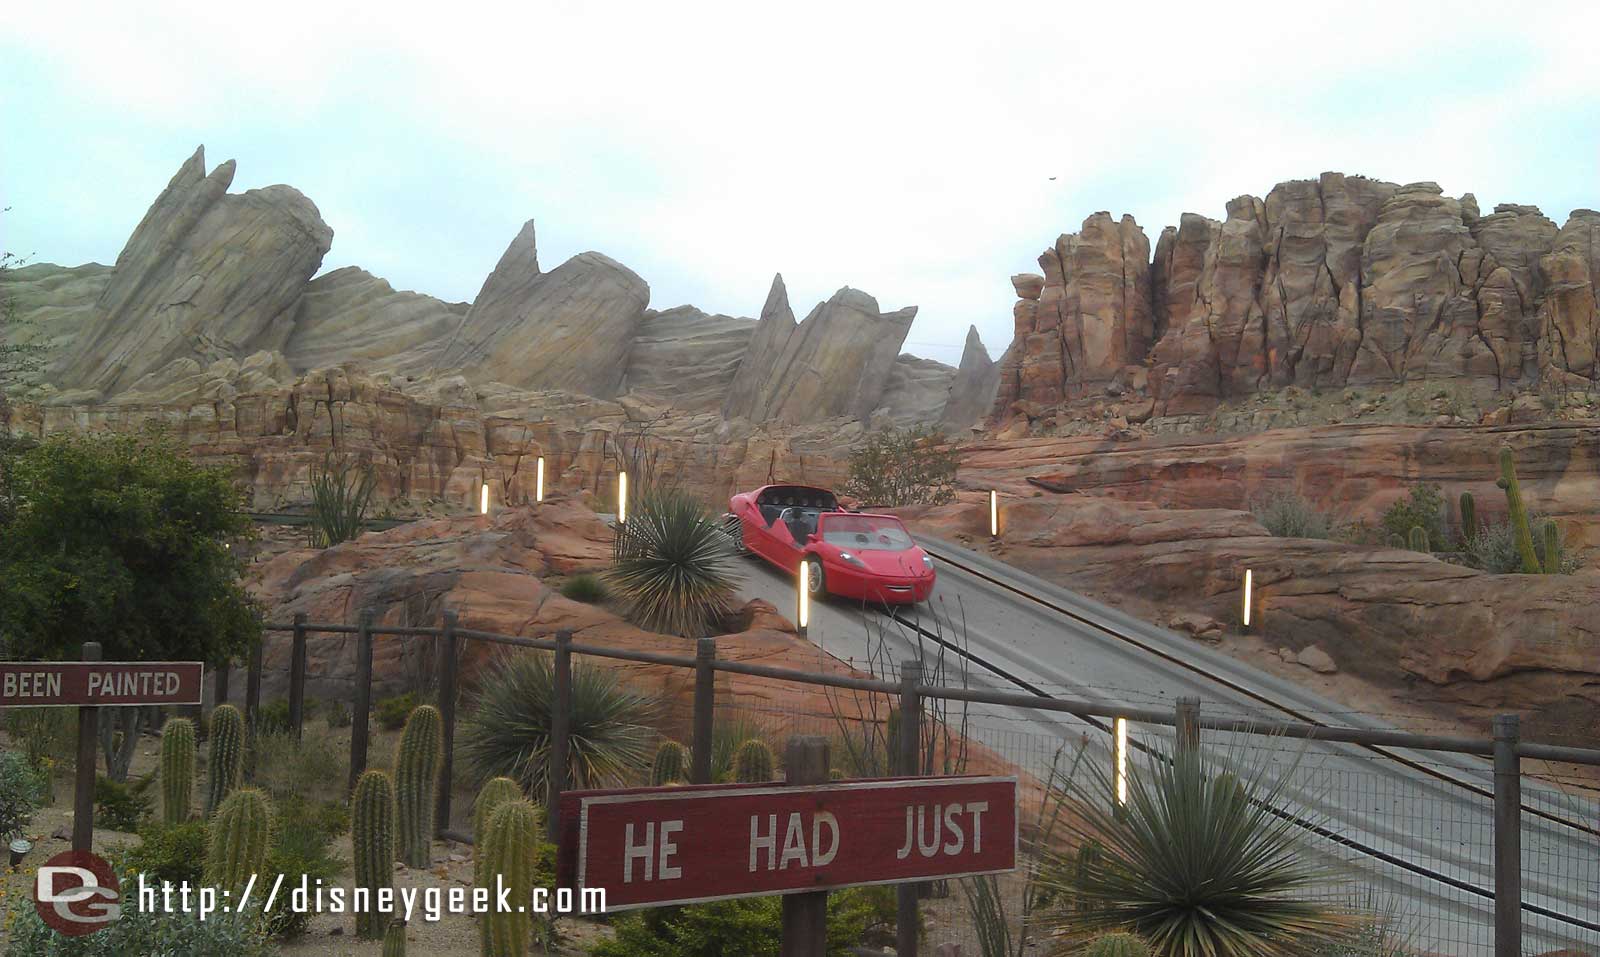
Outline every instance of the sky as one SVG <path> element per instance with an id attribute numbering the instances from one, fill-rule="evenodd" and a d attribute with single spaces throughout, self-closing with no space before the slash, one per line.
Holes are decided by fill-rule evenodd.
<path id="1" fill-rule="evenodd" d="M 872 293 L 884 309 L 919 306 L 905 351 L 955 364 L 970 323 L 996 357 L 1012 339 L 1010 274 L 1037 270 L 1038 253 L 1097 210 L 1133 215 L 1153 242 L 1185 210 L 1222 218 L 1227 199 L 1328 170 L 1475 193 L 1484 211 L 1503 201 L 1537 205 L 1560 224 L 1572 208 L 1600 208 L 1600 83 L 1594 70 L 1600 3 L 1567 3 L 1156 3 L 611 3 L 425 4 L 14 4 L 0 20 L 0 208 L 0 247 L 45 263 L 112 262 L 151 201 L 198 144 L 209 165 L 237 159 L 234 191 L 287 182 L 311 198 L 336 234 L 323 271 L 356 264 L 402 288 L 469 301 L 524 220 L 536 219 L 542 268 L 595 249 L 629 266 L 649 283 L 653 308 L 690 303 L 707 311 L 755 317 L 779 272 L 798 316 L 845 284 Z"/>

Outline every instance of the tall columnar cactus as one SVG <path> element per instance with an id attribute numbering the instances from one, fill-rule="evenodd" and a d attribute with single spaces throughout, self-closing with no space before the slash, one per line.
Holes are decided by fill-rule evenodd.
<path id="1" fill-rule="evenodd" d="M 186 718 L 172 717 L 164 725 L 161 736 L 160 778 L 162 783 L 162 810 L 164 823 L 179 824 L 189 820 L 196 759 L 196 738 L 194 723 Z"/>
<path id="2" fill-rule="evenodd" d="M 208 767 L 208 787 L 205 815 L 209 819 L 228 795 L 239 786 L 242 774 L 245 745 L 245 726 L 242 714 L 233 705 L 223 704 L 213 709 L 210 719 L 210 733 Z"/>
<path id="3" fill-rule="evenodd" d="M 690 761 L 689 750 L 683 745 L 675 741 L 668 740 L 661 742 L 656 750 L 651 769 L 651 782 L 653 786 L 661 786 L 672 783 L 687 781 Z"/>
<path id="4" fill-rule="evenodd" d="M 1479 529 L 1475 504 L 1475 499 L 1471 492 L 1465 491 L 1461 493 L 1459 502 L 1462 537 L 1465 542 L 1470 543 L 1476 539 Z"/>
<path id="5" fill-rule="evenodd" d="M 271 827 L 271 810 L 266 795 L 258 789 L 248 788 L 234 791 L 219 806 L 209 824 L 209 839 L 204 871 L 206 882 L 238 897 L 252 876 L 263 873 L 268 850 Z"/>
<path id="6" fill-rule="evenodd" d="M 524 799 L 521 787 L 515 780 L 505 777 L 495 777 L 482 787 L 473 805 L 473 834 L 475 851 L 474 862 L 474 882 L 476 886 L 487 886 L 484 880 L 484 868 L 485 858 L 482 850 L 487 839 L 489 821 L 502 804 Z"/>
<path id="7" fill-rule="evenodd" d="M 406 951 L 406 926 L 404 922 L 397 920 L 389 924 L 383 940 L 382 957 L 405 957 Z"/>
<path id="8" fill-rule="evenodd" d="M 1409 548 L 1413 551 L 1425 553 L 1430 553 L 1428 533 L 1419 525 L 1411 528 L 1409 534 Z"/>
<path id="9" fill-rule="evenodd" d="M 1503 446 L 1499 452 L 1500 477 L 1496 484 L 1505 491 L 1508 505 L 1508 513 L 1522 566 L 1522 573 L 1537 574 L 1542 571 L 1534 546 L 1528 519 L 1515 470 L 1513 453 L 1509 446 Z"/>
<path id="10" fill-rule="evenodd" d="M 484 870 L 491 896 L 498 896 L 498 888 L 492 884 L 498 878 L 514 903 L 530 900 L 536 879 L 540 814 L 531 802 L 520 799 L 501 804 L 489 818 L 484 845 L 477 851 L 484 859 Z M 532 930 L 532 915 L 514 908 L 508 913 L 493 910 L 479 918 L 482 957 L 524 957 L 529 952 Z"/>
<path id="11" fill-rule="evenodd" d="M 395 774 L 401 859 L 410 867 L 425 868 L 431 861 L 431 840 L 442 754 L 442 717 L 435 707 L 424 705 L 414 709 L 405 724 L 396 758 Z"/>
<path id="12" fill-rule="evenodd" d="M 759 783 L 774 781 L 774 759 L 771 749 L 760 739 L 750 739 L 741 744 L 735 756 L 734 774 L 736 782 L 745 783 Z"/>
<path id="13" fill-rule="evenodd" d="M 1109 933 L 1094 939 L 1084 951 L 1085 957 L 1150 957 L 1151 952 L 1148 946 L 1141 938 L 1129 933 Z"/>
<path id="14" fill-rule="evenodd" d="M 1553 520 L 1547 520 L 1543 526 L 1544 554 L 1543 571 L 1547 574 L 1560 574 L 1562 566 L 1562 544 L 1558 524 Z"/>
<path id="15" fill-rule="evenodd" d="M 395 833 L 396 806 L 393 783 L 389 775 L 381 770 L 369 769 L 360 776 L 352 796 L 352 836 L 355 884 L 359 888 L 367 888 L 374 901 L 380 889 L 392 886 L 396 842 Z M 357 936 L 367 939 L 376 939 L 384 935 L 390 915 L 373 908 L 364 908 L 356 913 Z"/>

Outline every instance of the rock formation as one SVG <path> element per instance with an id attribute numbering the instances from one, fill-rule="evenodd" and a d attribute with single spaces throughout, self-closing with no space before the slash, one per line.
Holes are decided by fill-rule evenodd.
<path id="1" fill-rule="evenodd" d="M 1221 402 L 1290 386 L 1318 389 L 1449 379 L 1483 392 L 1512 391 L 1554 382 L 1577 388 L 1597 382 L 1594 343 L 1600 339 L 1600 314 L 1595 305 L 1595 235 L 1600 214 L 1578 209 L 1561 231 L 1535 207 L 1503 204 L 1481 217 L 1472 195 L 1452 200 L 1433 183 L 1396 184 L 1326 172 L 1319 179 L 1281 183 L 1264 198 L 1240 196 L 1228 202 L 1225 222 L 1190 214 L 1162 232 L 1151 260 L 1143 232 L 1132 220 L 1098 212 L 1040 256 L 1043 273 L 1012 277 L 1017 292 L 1015 340 L 990 414 L 997 421 L 1041 411 L 1104 390 L 1147 389 L 1159 416 L 1209 411 Z"/>
<path id="2" fill-rule="evenodd" d="M 306 285 L 291 333 L 283 348 L 284 357 L 295 371 L 304 372 L 352 361 L 366 362 L 394 372 L 422 374 L 434 366 L 443 347 L 470 307 L 465 303 L 448 303 L 419 293 L 394 290 L 388 282 L 356 267 L 344 267 L 317 277 Z"/>
<path id="3" fill-rule="evenodd" d="M 664 406 L 680 410 L 707 411 L 721 407 L 743 358 L 747 353 L 758 324 L 747 319 L 708 314 L 688 305 L 659 312 L 647 312 L 635 336 L 625 379 L 626 390 L 652 398 Z"/>
<path id="4" fill-rule="evenodd" d="M 993 402 L 1000 378 L 1000 370 L 1006 360 L 1005 356 L 998 364 L 991 359 L 974 326 L 969 328 L 961 360 L 950 386 L 950 391 L 942 416 L 943 425 L 955 429 L 970 428 L 986 417 Z"/>

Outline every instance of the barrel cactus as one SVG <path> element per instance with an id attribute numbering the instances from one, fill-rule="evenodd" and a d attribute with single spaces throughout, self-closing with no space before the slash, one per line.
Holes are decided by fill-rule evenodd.
<path id="1" fill-rule="evenodd" d="M 265 794 L 256 788 L 235 790 L 219 806 L 209 824 L 209 838 L 204 871 L 206 882 L 237 897 L 253 876 L 263 872 L 269 845 L 271 826 L 271 809 Z"/>
<path id="2" fill-rule="evenodd" d="M 358 888 L 366 888 L 375 900 L 381 888 L 391 887 L 395 857 L 395 821 L 397 814 L 393 783 L 388 773 L 374 769 L 365 771 L 359 778 L 351 800 L 352 837 L 355 883 Z M 356 912 L 357 936 L 366 939 L 378 939 L 384 935 L 390 915 L 369 907 Z"/>
<path id="3" fill-rule="evenodd" d="M 1410 550 L 1423 553 L 1431 553 L 1427 531 L 1419 525 L 1410 528 L 1408 545 Z"/>
<path id="4" fill-rule="evenodd" d="M 525 901 L 531 898 L 536 878 L 540 823 L 540 812 L 531 802 L 519 799 L 502 803 L 490 817 L 486 826 L 485 843 L 477 850 L 483 861 L 483 872 L 502 881 L 511 901 Z M 494 910 L 479 918 L 482 957 L 524 957 L 529 952 L 533 925 L 531 914 L 514 908 L 509 914 Z"/>
<path id="5" fill-rule="evenodd" d="M 1537 574 L 1542 571 L 1534 546 L 1528 518 L 1515 470 L 1513 453 L 1509 446 L 1503 446 L 1499 452 L 1500 477 L 1496 484 L 1505 491 L 1508 507 L 1508 516 L 1522 566 L 1522 573 Z"/>
<path id="6" fill-rule="evenodd" d="M 734 766 L 735 780 L 741 783 L 761 783 L 774 781 L 774 759 L 771 749 L 760 739 L 750 739 L 741 744 L 736 753 Z"/>
<path id="7" fill-rule="evenodd" d="M 1087 947 L 1084 952 L 1085 957 L 1150 957 L 1151 952 L 1148 946 L 1141 938 L 1129 933 L 1109 933 L 1096 938 Z"/>
<path id="8" fill-rule="evenodd" d="M 383 939 L 382 957 L 405 957 L 406 949 L 406 926 L 404 922 L 397 920 L 389 924 Z"/>
<path id="9" fill-rule="evenodd" d="M 189 819 L 196 761 L 196 738 L 194 723 L 186 718 L 172 717 L 165 723 L 161 735 L 160 777 L 162 784 L 162 810 L 164 823 L 181 824 Z"/>
<path id="10" fill-rule="evenodd" d="M 489 820 L 500 805 L 525 798 L 520 786 L 515 780 L 505 777 L 491 778 L 482 788 L 473 805 L 473 836 L 475 849 L 474 882 L 476 886 L 487 886 L 484 880 L 484 855 L 481 850 L 487 837 Z"/>
<path id="11" fill-rule="evenodd" d="M 426 868 L 431 861 L 431 838 L 442 755 L 442 717 L 435 707 L 425 705 L 415 708 L 407 719 L 396 756 L 395 778 L 401 858 L 409 867 Z"/>
<path id="12" fill-rule="evenodd" d="M 688 749 L 676 741 L 667 740 L 662 742 L 657 749 L 652 763 L 651 774 L 651 783 L 655 786 L 687 781 L 690 758 Z"/>
<path id="13" fill-rule="evenodd" d="M 208 767 L 208 789 L 205 813 L 209 820 L 223 801 L 241 783 L 246 736 L 243 716 L 234 706 L 225 704 L 216 707 L 211 713 Z"/>
<path id="14" fill-rule="evenodd" d="M 1464 542 L 1470 543 L 1475 540 L 1479 530 L 1474 496 L 1468 490 L 1461 493 L 1459 501 L 1462 538 Z"/>

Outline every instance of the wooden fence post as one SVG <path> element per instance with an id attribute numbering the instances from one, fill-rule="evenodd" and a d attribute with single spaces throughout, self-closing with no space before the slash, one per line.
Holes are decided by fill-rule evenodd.
<path id="1" fill-rule="evenodd" d="M 357 663 L 352 714 L 352 730 L 350 770 L 347 792 L 353 792 L 357 780 L 366 767 L 368 748 L 373 647 L 372 624 L 374 615 L 370 609 L 363 609 L 359 615 L 357 637 Z"/>
<path id="2" fill-rule="evenodd" d="M 453 759 L 457 688 L 457 614 L 453 611 L 444 611 L 443 624 L 438 647 L 439 687 L 438 693 L 442 724 L 443 744 L 436 817 L 436 828 L 441 831 L 448 828 L 450 822 L 453 775 Z"/>
<path id="3" fill-rule="evenodd" d="M 560 834 L 560 797 L 569 784 L 567 780 L 572 684 L 571 649 L 572 631 L 563 629 L 557 632 L 553 666 L 553 697 L 550 727 L 550 755 L 548 769 L 548 790 L 546 807 L 547 839 L 553 843 L 558 843 Z"/>
<path id="4" fill-rule="evenodd" d="M 917 687 L 922 682 L 923 670 L 920 660 L 908 660 L 901 664 L 899 714 L 899 741 L 890 744 L 898 748 L 900 757 L 899 768 L 902 775 L 921 775 L 923 770 L 920 728 L 922 720 L 922 702 Z M 921 890 L 919 882 L 904 882 L 897 885 L 897 957 L 917 957 L 920 922 L 918 900 Z"/>
<path id="5" fill-rule="evenodd" d="M 78 709 L 78 736 L 75 775 L 74 814 L 72 834 L 72 849 L 76 851 L 92 851 L 93 837 L 94 794 L 98 753 L 98 707 L 81 705 Z M 102 661 L 102 645 L 97 642 L 85 642 L 82 646 L 81 659 L 87 662 Z"/>
<path id="6" fill-rule="evenodd" d="M 307 662 L 306 613 L 300 612 L 293 615 L 293 626 L 288 695 L 289 707 L 289 722 L 294 736 L 297 742 L 302 738 L 303 726 L 304 697 Z"/>
<path id="7" fill-rule="evenodd" d="M 1495 899 L 1494 913 L 1495 931 L 1494 957 L 1520 957 L 1522 942 L 1521 911 L 1521 767 L 1517 748 L 1520 736 L 1519 717 L 1515 714 L 1501 714 L 1493 717 L 1494 758 L 1494 822 L 1493 826 Z"/>
<path id="8" fill-rule="evenodd" d="M 827 950 L 827 891 L 784 895 L 782 899 L 782 939 L 780 957 L 825 957 Z M 789 739 L 785 753 L 785 784 L 791 786 L 826 784 L 829 779 L 830 759 L 827 739 L 816 736 L 794 736 Z"/>
<path id="9" fill-rule="evenodd" d="M 715 670 L 716 646 L 715 639 L 707 637 L 697 640 L 696 654 L 691 753 L 691 784 L 711 784 L 714 723 Z"/>
<path id="10" fill-rule="evenodd" d="M 1200 699 L 1192 697 L 1181 697 L 1177 700 L 1176 711 L 1177 750 L 1181 752 L 1197 752 L 1200 739 L 1199 719 L 1200 715 Z"/>
<path id="11" fill-rule="evenodd" d="M 245 772 L 247 780 L 254 782 L 256 769 L 256 742 L 259 731 L 259 716 L 260 694 L 263 660 L 263 648 L 265 637 L 264 633 L 258 636 L 251 644 L 247 661 L 247 673 L 245 707 L 245 719 L 247 739 L 249 745 L 245 758 Z"/>

